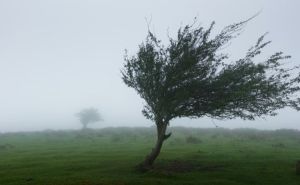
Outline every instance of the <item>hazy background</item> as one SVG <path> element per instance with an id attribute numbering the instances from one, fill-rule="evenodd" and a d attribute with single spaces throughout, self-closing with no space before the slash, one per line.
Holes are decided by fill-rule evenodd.
<path id="1" fill-rule="evenodd" d="M 165 41 L 167 34 L 174 35 L 179 26 L 191 23 L 196 15 L 203 26 L 208 26 L 214 19 L 217 23 L 214 31 L 218 31 L 226 25 L 246 19 L 261 10 L 260 15 L 248 24 L 242 35 L 234 41 L 228 50 L 234 59 L 243 56 L 248 48 L 254 43 L 259 36 L 268 31 L 271 33 L 266 37 L 274 42 L 265 51 L 265 57 L 273 51 L 281 50 L 292 56 L 291 62 L 296 65 L 300 63 L 299 45 L 300 41 L 299 33 L 300 29 L 299 13 L 300 1 L 296 0 L 253 0 L 249 1 L 231 0 L 190 0 L 186 1 L 172 0 L 155 0 L 150 1 L 134 0 L 125 1 L 73 0 L 53 0 L 49 1 L 33 0 L 0 0 L 0 132 L 52 129 L 76 129 L 82 127 L 74 114 L 84 108 L 92 106 L 98 108 L 104 118 L 103 122 L 94 124 L 94 127 L 119 126 L 150 126 L 154 124 L 142 117 L 141 110 L 144 102 L 134 91 L 123 84 L 120 73 L 123 62 L 124 49 L 128 49 L 130 54 L 134 54 L 137 50 L 139 44 L 145 39 L 147 31 L 147 23 L 145 19 L 151 20 L 150 28 L 161 38 Z M 292 128 L 300 129 L 299 119 L 300 113 L 287 109 L 278 112 L 280 116 L 252 121 L 231 120 L 227 121 L 214 121 L 217 125 L 228 128 L 249 127 L 264 129 Z M 197 120 L 181 119 L 172 121 L 171 125 L 209 127 L 214 127 L 211 119 L 202 118 Z"/>

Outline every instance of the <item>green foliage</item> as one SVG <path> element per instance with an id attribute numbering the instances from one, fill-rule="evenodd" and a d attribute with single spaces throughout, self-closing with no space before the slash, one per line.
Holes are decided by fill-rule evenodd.
<path id="1" fill-rule="evenodd" d="M 142 112 L 149 119 L 153 120 L 157 123 L 161 122 L 168 124 L 171 119 L 178 117 L 185 117 L 196 118 L 204 116 L 220 119 L 230 119 L 238 117 L 251 120 L 264 115 L 276 116 L 276 110 L 286 107 L 290 107 L 300 110 L 300 99 L 295 95 L 299 91 L 300 73 L 295 71 L 298 67 L 287 68 L 284 61 L 291 57 L 285 55 L 281 52 L 277 52 L 267 58 L 263 61 L 255 62 L 256 57 L 261 54 L 263 48 L 268 45 L 270 41 L 264 42 L 265 35 L 261 36 L 255 44 L 248 51 L 243 58 L 232 62 L 227 62 L 229 58 L 227 53 L 221 53 L 221 49 L 233 39 L 238 36 L 243 28 L 250 19 L 249 20 L 230 25 L 226 27 L 214 37 L 210 36 L 215 23 L 213 22 L 208 29 L 192 25 L 188 25 L 179 29 L 176 38 L 169 38 L 169 42 L 166 47 L 162 43 L 154 34 L 149 31 L 146 41 L 139 46 L 139 49 L 135 56 L 129 57 L 126 53 L 124 67 L 122 71 L 123 79 L 124 83 L 130 87 L 135 89 L 140 96 L 145 100 L 146 104 Z"/>
<path id="2" fill-rule="evenodd" d="M 300 132 L 293 130 L 263 131 L 244 129 L 231 130 L 227 129 L 212 129 L 178 128 L 170 127 L 171 131 L 176 134 L 166 141 L 165 149 L 157 162 L 158 168 L 144 174 L 134 171 L 134 166 L 144 158 L 144 153 L 150 149 L 154 139 L 153 128 L 108 128 L 99 130 L 75 131 L 55 131 L 0 134 L 0 184 L 7 185 L 108 185 L 116 184 L 125 185 L 136 185 L 140 184 L 149 185 L 159 184 L 164 185 L 180 185 L 184 184 L 195 185 L 201 184 L 208 185 L 247 185 L 280 185 L 284 184 L 293 185 L 299 185 L 300 177 L 296 175 L 295 165 L 300 158 Z M 184 141 L 188 137 L 198 138 L 203 143 L 188 143 Z M 114 142 L 113 137 L 121 137 L 121 142 Z M 213 138 L 214 134 L 218 136 Z"/>
<path id="3" fill-rule="evenodd" d="M 203 142 L 198 138 L 193 136 L 189 136 L 187 137 L 186 138 L 186 143 L 193 144 L 198 144 Z"/>
<path id="4" fill-rule="evenodd" d="M 97 109 L 95 108 L 87 108 L 82 110 L 78 113 L 76 115 L 79 119 L 81 123 L 82 123 L 84 128 L 86 128 L 86 127 L 89 123 L 98 122 L 96 121 L 101 121 L 102 119 Z"/>

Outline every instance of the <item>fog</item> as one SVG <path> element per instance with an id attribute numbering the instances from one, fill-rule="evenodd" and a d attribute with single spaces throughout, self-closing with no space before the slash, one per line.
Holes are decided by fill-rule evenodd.
<path id="1" fill-rule="evenodd" d="M 123 58 L 125 48 L 132 54 L 136 52 L 140 43 L 145 39 L 148 27 L 160 38 L 165 42 L 168 34 L 174 35 L 179 27 L 186 24 L 192 23 L 194 17 L 198 17 L 201 25 L 208 26 L 212 21 L 216 21 L 216 32 L 226 25 L 246 19 L 259 12 L 258 16 L 248 24 L 240 37 L 234 40 L 227 50 L 233 59 L 243 56 L 247 50 L 257 39 L 262 33 L 269 32 L 267 39 L 272 40 L 272 44 L 265 50 L 264 57 L 268 56 L 273 52 L 281 50 L 292 56 L 291 63 L 296 66 L 300 61 L 299 47 L 300 39 L 299 33 L 300 24 L 298 20 L 300 3 L 298 0 L 264 0 L 241 1 L 235 0 L 197 0 L 181 1 L 177 0 L 149 1 L 133 0 L 129 1 L 63 0 L 42 1 L 36 0 L 12 0 L 8 1 L 0 0 L 0 132 L 23 131 L 53 129 L 77 129 L 82 127 L 74 114 L 83 108 L 90 107 L 97 107 L 104 120 L 91 126 L 95 128 L 122 126 L 150 126 L 154 124 L 141 115 L 143 101 L 134 90 L 129 88 L 122 82 L 120 71 L 124 62 Z M 204 127 L 215 127 L 214 123 L 221 127 L 231 128 L 246 127 L 261 129 L 272 129 L 287 128 L 300 129 L 299 119 L 300 114 L 293 110 L 286 109 L 278 111 L 278 117 L 269 117 L 252 121 L 232 120 L 222 121 L 205 118 L 195 119 L 179 119 L 170 121 L 172 126 Z"/>

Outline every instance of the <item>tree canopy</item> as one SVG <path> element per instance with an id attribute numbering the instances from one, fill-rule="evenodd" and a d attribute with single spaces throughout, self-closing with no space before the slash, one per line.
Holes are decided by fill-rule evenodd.
<path id="1" fill-rule="evenodd" d="M 86 129 L 88 124 L 99 121 L 103 120 L 102 119 L 100 115 L 100 114 L 96 108 L 85 108 L 87 109 L 83 109 L 78 113 L 76 115 L 79 119 L 83 126 L 83 129 Z"/>
<path id="2" fill-rule="evenodd" d="M 220 53 L 221 48 L 239 34 L 242 28 L 248 21 L 245 21 L 225 27 L 225 28 L 213 38 L 209 38 L 215 22 L 214 21 L 208 29 L 188 25 L 178 30 L 177 39 L 170 38 L 167 48 L 149 31 L 146 42 L 140 45 L 137 54 L 131 57 L 126 56 L 123 73 L 123 81 L 130 87 L 134 88 L 138 93 L 146 102 L 143 113 L 147 118 L 154 120 L 158 118 L 168 121 L 177 117 L 186 117 L 195 118 L 204 116 L 208 116 L 214 118 L 234 118 L 239 117 L 245 119 L 253 119 L 258 116 L 267 115 L 276 115 L 275 110 L 288 106 L 299 110 L 299 98 L 294 96 L 299 89 L 299 85 L 300 78 L 298 73 L 292 74 L 291 71 L 299 67 L 286 68 L 283 60 L 291 57 L 286 55 L 281 52 L 276 52 L 272 55 L 263 61 L 255 62 L 255 57 L 261 53 L 263 48 L 268 45 L 271 41 L 264 41 L 265 35 L 261 36 L 255 44 L 249 49 L 244 58 L 228 63 L 222 62 L 228 59 L 228 54 Z"/>

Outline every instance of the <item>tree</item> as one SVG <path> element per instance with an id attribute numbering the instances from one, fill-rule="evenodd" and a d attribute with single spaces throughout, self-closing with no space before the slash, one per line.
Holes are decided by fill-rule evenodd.
<path id="1" fill-rule="evenodd" d="M 153 149 L 141 164 L 142 169 L 150 169 L 159 154 L 164 141 L 171 136 L 171 133 L 166 134 L 167 127 L 172 119 L 183 117 L 193 118 L 208 117 L 219 119 L 228 119 L 239 118 L 251 120 L 267 115 L 274 116 L 279 108 L 290 107 L 300 111 L 300 98 L 296 97 L 299 90 L 300 74 L 297 70 L 299 66 L 289 67 L 283 62 L 290 57 L 285 55 L 281 52 L 276 52 L 264 60 L 254 62 L 262 50 L 270 41 L 264 42 L 265 34 L 260 37 L 255 44 L 248 51 L 243 58 L 236 61 L 229 61 L 228 54 L 220 52 L 231 40 L 239 35 L 250 19 L 224 27 L 215 37 L 210 36 L 215 24 L 214 21 L 208 29 L 192 24 L 179 28 L 176 39 L 169 37 L 168 45 L 164 46 L 160 40 L 149 30 L 145 42 L 140 45 L 136 55 L 129 57 L 126 51 L 124 67 L 121 72 L 124 83 L 135 90 L 145 101 L 145 105 L 142 111 L 145 117 L 155 122 L 157 129 L 157 140 Z"/>
<path id="2" fill-rule="evenodd" d="M 87 128 L 87 125 L 94 122 L 101 121 L 102 119 L 97 109 L 95 108 L 87 108 L 82 110 L 78 113 L 75 115 L 80 118 L 79 119 L 83 126 L 83 130 Z"/>

